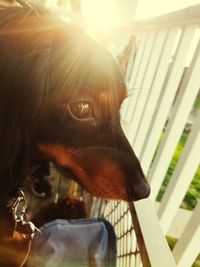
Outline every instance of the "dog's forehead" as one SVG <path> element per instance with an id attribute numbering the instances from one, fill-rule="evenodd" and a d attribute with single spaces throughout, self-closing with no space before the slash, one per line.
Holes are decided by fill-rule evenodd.
<path id="1" fill-rule="evenodd" d="M 111 105 L 111 106 L 115 105 L 120 106 L 123 101 L 127 96 L 127 92 L 125 86 L 120 87 L 122 86 L 119 85 L 117 89 L 117 87 L 105 86 L 99 87 L 101 86 L 96 87 L 87 83 L 88 82 L 83 82 L 85 83 L 78 83 L 71 92 L 71 97 L 70 95 L 69 101 L 90 100 L 105 106 Z"/>
<path id="2" fill-rule="evenodd" d="M 113 89 L 107 88 L 106 90 L 102 90 L 99 94 L 99 99 L 100 103 L 111 104 L 114 102 L 120 105 L 127 96 L 127 91 L 125 87 L 124 86 L 123 90 L 114 91 Z"/>

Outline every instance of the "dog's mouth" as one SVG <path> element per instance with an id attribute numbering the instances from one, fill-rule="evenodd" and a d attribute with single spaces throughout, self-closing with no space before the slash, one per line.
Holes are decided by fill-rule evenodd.
<path id="1" fill-rule="evenodd" d="M 135 165 L 129 154 L 104 147 L 88 147 L 74 150 L 65 148 L 60 145 L 40 144 L 39 149 L 43 155 L 48 156 L 49 159 L 53 161 L 58 170 L 66 176 L 74 180 L 79 184 L 87 191 L 93 195 L 100 198 L 130 201 L 136 201 L 148 197 L 150 193 L 150 188 L 142 172 L 141 168 Z"/>
<path id="2" fill-rule="evenodd" d="M 118 200 L 123 200 L 128 202 L 137 201 L 146 198 L 150 195 L 150 186 L 147 182 L 143 182 L 135 186 L 128 186 L 125 191 L 122 189 L 124 188 L 116 187 L 114 183 L 106 187 L 102 186 L 97 187 L 95 183 L 91 186 L 90 182 L 88 185 L 84 183 L 82 183 L 80 177 L 76 176 L 76 175 L 73 170 L 72 170 L 68 168 L 57 167 L 58 171 L 62 174 L 68 179 L 75 181 L 88 191 L 88 192 L 97 197 L 105 199 Z M 116 188 L 117 188 L 117 192 L 116 193 Z"/>
<path id="3" fill-rule="evenodd" d="M 75 181 L 91 194 L 97 197 L 105 199 L 113 199 L 119 200 L 132 201 L 131 194 L 133 192 L 127 190 L 125 185 L 117 187 L 116 184 L 108 180 L 108 179 L 110 175 L 106 175 L 107 169 L 103 170 L 104 174 L 100 173 L 98 177 L 96 173 L 94 178 L 94 176 L 87 175 L 83 175 L 83 173 L 77 173 L 77 170 L 73 169 L 70 169 L 70 167 L 64 167 L 56 164 L 56 166 L 57 170 L 67 178 Z M 112 176 L 113 178 L 116 176 Z M 130 192 L 130 197 L 129 195 Z"/>

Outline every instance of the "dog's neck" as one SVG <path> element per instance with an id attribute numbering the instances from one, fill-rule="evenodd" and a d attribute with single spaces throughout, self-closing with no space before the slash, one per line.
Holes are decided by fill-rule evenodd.
<path id="1" fill-rule="evenodd" d="M 0 240 L 4 238 L 8 238 L 13 236 L 14 228 L 15 228 L 15 224 L 12 218 L 12 216 L 8 207 L 5 205 L 0 207 Z"/>

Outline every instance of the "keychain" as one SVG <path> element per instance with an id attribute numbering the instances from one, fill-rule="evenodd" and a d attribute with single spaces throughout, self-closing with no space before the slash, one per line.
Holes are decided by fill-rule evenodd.
<path id="1" fill-rule="evenodd" d="M 13 220 L 14 220 L 15 226 L 14 230 L 22 234 L 25 239 L 31 239 L 33 238 L 35 233 L 40 233 L 40 230 L 30 221 L 28 221 L 28 215 L 26 212 L 26 206 L 27 208 L 26 202 L 25 195 L 23 191 L 21 189 L 18 194 L 18 197 L 12 200 L 11 201 L 8 205 L 9 210 L 10 209 Z"/>

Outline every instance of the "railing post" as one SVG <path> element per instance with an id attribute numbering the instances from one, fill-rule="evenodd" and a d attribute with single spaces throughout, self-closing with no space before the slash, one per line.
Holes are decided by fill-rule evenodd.
<path id="1" fill-rule="evenodd" d="M 191 266 L 195 259 L 198 255 L 199 251 L 200 237 L 200 223 L 199 225 L 200 217 L 200 201 L 199 201 L 196 207 L 190 220 L 185 228 L 185 229 L 177 243 L 173 251 L 173 254 L 175 259 L 177 263 L 177 267 L 186 267 Z"/>
<path id="2" fill-rule="evenodd" d="M 131 214 L 132 220 L 134 227 L 134 228 L 136 235 L 137 243 L 139 248 L 140 256 L 142 261 L 143 267 L 151 267 L 150 261 L 149 260 L 148 253 L 147 253 L 144 241 L 141 230 L 138 219 L 137 218 L 137 214 L 135 210 L 134 204 L 130 202 L 128 205 L 129 205 L 129 209 Z"/>

